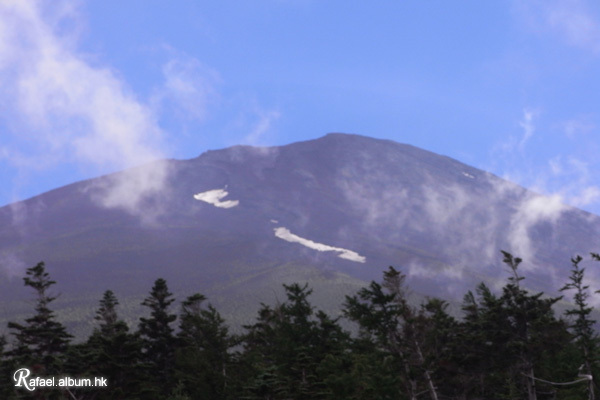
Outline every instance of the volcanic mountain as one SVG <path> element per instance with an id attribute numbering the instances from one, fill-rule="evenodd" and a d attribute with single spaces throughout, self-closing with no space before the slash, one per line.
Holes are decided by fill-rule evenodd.
<path id="1" fill-rule="evenodd" d="M 25 299 L 32 294 L 21 285 L 24 269 L 43 259 L 62 296 L 56 303 L 63 319 L 72 324 L 90 323 L 95 306 L 106 289 L 115 291 L 125 312 L 136 309 L 156 278 L 163 276 L 179 299 L 200 290 L 226 315 L 243 322 L 263 302 L 273 303 L 279 296 L 281 283 L 308 282 L 314 287 L 315 301 L 338 310 L 344 294 L 352 293 L 371 280 L 380 280 L 382 271 L 391 264 L 406 273 L 413 292 L 458 300 L 481 280 L 496 288 L 503 284 L 508 273 L 502 267 L 500 249 L 524 258 L 521 270 L 529 287 L 553 293 L 567 280 L 572 255 L 600 251 L 600 217 L 562 204 L 557 197 L 544 197 L 503 179 L 450 158 L 404 144 L 355 135 L 330 134 L 318 139 L 270 148 L 239 146 L 207 152 L 191 160 L 166 160 L 133 169 L 144 174 L 146 181 L 161 181 L 143 200 L 125 207 L 98 197 L 118 183 L 123 196 L 139 190 L 135 183 L 127 184 L 130 170 L 69 185 L 0 209 L 0 294 L 5 319 L 30 313 Z"/>

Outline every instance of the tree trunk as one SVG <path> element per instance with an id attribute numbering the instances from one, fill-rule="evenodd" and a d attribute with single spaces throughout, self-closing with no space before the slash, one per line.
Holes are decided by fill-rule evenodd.
<path id="1" fill-rule="evenodd" d="M 528 400 L 537 400 L 537 395 L 535 383 L 535 379 L 534 370 L 532 366 L 530 366 L 529 369 L 529 375 L 527 378 L 527 380 Z"/>
<path id="2" fill-rule="evenodd" d="M 425 370 L 424 374 L 431 397 L 432 400 L 438 400 L 437 392 L 429 371 L 425 365 L 425 360 L 423 356 L 421 351 L 420 346 L 417 340 L 414 340 L 415 348 L 419 359 L 419 363 L 423 366 Z"/>
<path id="3" fill-rule="evenodd" d="M 588 399 L 591 400 L 595 400 L 594 384 L 591 366 L 589 360 L 589 355 L 587 346 L 584 347 L 585 366 L 587 370 L 587 372 L 590 376 L 591 378 L 588 384 L 588 392 L 589 390 Z"/>
<path id="4" fill-rule="evenodd" d="M 410 377 L 410 367 L 407 361 L 404 362 L 404 367 L 407 379 L 410 385 L 409 388 L 409 394 L 410 400 L 416 400 L 417 388 L 416 382 L 412 379 Z"/>

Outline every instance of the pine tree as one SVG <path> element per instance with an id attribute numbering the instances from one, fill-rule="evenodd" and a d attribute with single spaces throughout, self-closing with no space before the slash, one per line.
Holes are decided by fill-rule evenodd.
<path id="1" fill-rule="evenodd" d="M 244 326 L 247 331 L 243 338 L 244 352 L 244 360 L 252 369 L 246 388 L 246 399 L 326 399 L 329 393 L 324 382 L 327 378 L 323 373 L 331 373 L 330 370 L 318 368 L 328 355 L 339 355 L 340 344 L 344 336 L 336 321 L 328 317 L 322 312 L 315 312 L 307 297 L 313 292 L 306 285 L 302 286 L 296 283 L 291 285 L 284 285 L 287 297 L 287 301 L 273 308 L 263 304 L 255 324 Z"/>
<path id="2" fill-rule="evenodd" d="M 390 266 L 384 273 L 383 284 L 372 281 L 369 287 L 359 291 L 357 296 L 347 297 L 344 311 L 347 317 L 358 323 L 363 337 L 373 341 L 384 351 L 394 358 L 401 367 L 399 371 L 400 379 L 405 384 L 405 392 L 411 400 L 416 399 L 418 394 L 423 391 L 428 392 L 432 400 L 438 400 L 437 390 L 433 380 L 432 371 L 433 364 L 427 358 L 423 343 L 425 333 L 419 323 L 420 317 L 416 309 L 408 304 L 405 285 L 405 275 Z"/>
<path id="3" fill-rule="evenodd" d="M 176 320 L 177 316 L 169 313 L 169 307 L 175 301 L 169 291 L 165 279 L 159 278 L 155 282 L 148 297 L 141 303 L 152 311 L 149 319 L 141 317 L 138 330 L 143 342 L 143 357 L 153 375 L 153 380 L 159 387 L 153 389 L 165 396 L 174 388 L 173 375 L 175 347 L 175 338 L 173 334 L 174 328 L 170 325 Z"/>
<path id="4" fill-rule="evenodd" d="M 222 399 L 226 398 L 228 375 L 230 360 L 229 348 L 234 344 L 222 317 L 211 304 L 203 307 L 206 297 L 201 294 L 196 294 L 188 297 L 182 304 L 180 318 L 180 330 L 177 336 L 178 340 L 178 346 L 176 354 L 176 378 L 180 383 L 181 387 L 193 398 Z"/>
<path id="5" fill-rule="evenodd" d="M 124 321 L 119 319 L 116 308 L 119 303 L 113 292 L 108 289 L 100 301 L 100 306 L 96 313 L 95 320 L 99 322 L 99 326 L 94 331 L 86 343 L 82 344 L 79 356 L 83 357 L 82 361 L 86 366 L 91 376 L 100 376 L 107 379 L 108 387 L 95 393 L 95 400 L 135 398 L 141 392 L 143 381 L 147 378 L 144 367 L 141 363 L 141 356 L 142 342 L 138 335 L 130 333 L 127 325 Z"/>
<path id="6" fill-rule="evenodd" d="M 507 352 L 507 348 L 511 335 L 507 328 L 507 315 L 504 310 L 503 303 L 483 282 L 477 286 L 475 294 L 470 291 L 464 296 L 463 305 L 464 319 L 458 328 L 456 344 L 453 355 L 462 384 L 462 395 L 466 398 L 474 397 L 487 398 L 500 397 L 503 393 L 502 387 L 509 378 L 508 374 L 513 361 Z"/>
<path id="7" fill-rule="evenodd" d="M 0 399 L 9 399 L 14 392 L 15 389 L 13 379 L 13 374 L 16 369 L 15 364 L 11 358 L 9 358 L 5 350 L 7 343 L 5 336 L 1 335 L 0 338 Z"/>
<path id="8" fill-rule="evenodd" d="M 571 274 L 569 278 L 570 282 L 566 284 L 560 289 L 561 291 L 574 290 L 574 295 L 575 307 L 567 310 L 565 315 L 575 317 L 573 322 L 570 327 L 574 335 L 574 339 L 580 350 L 584 364 L 578 374 L 590 377 L 588 388 L 588 398 L 591 400 L 595 399 L 595 394 L 593 380 L 595 365 L 594 365 L 598 358 L 598 350 L 597 346 L 599 338 L 593 327 L 596 321 L 591 318 L 593 307 L 589 305 L 588 300 L 590 295 L 588 291 L 590 286 L 583 283 L 585 272 L 585 268 L 581 268 L 579 264 L 583 261 L 582 257 L 578 255 L 571 259 L 572 267 Z M 592 252 L 592 258 L 600 261 L 600 256 Z"/>
<path id="9" fill-rule="evenodd" d="M 461 394 L 462 384 L 458 381 L 454 355 L 461 339 L 458 336 L 458 322 L 446 311 L 449 305 L 446 301 L 435 298 L 428 298 L 421 306 L 414 323 L 418 341 L 422 349 L 424 365 L 431 370 L 431 377 L 435 376 L 437 385 L 435 390 L 448 396 Z"/>
<path id="10" fill-rule="evenodd" d="M 109 337 L 113 336 L 117 333 L 120 322 L 117 315 L 116 307 L 119 303 L 113 292 L 111 290 L 107 290 L 104 294 L 102 299 L 100 302 L 100 306 L 96 313 L 95 320 L 100 322 L 99 328 L 102 335 Z"/>
<path id="11" fill-rule="evenodd" d="M 522 261 L 520 258 L 514 257 L 508 252 L 502 251 L 503 261 L 509 268 L 512 276 L 508 278 L 509 282 L 503 289 L 503 294 L 500 299 L 502 303 L 502 311 L 505 316 L 505 329 L 508 335 L 507 353 L 513 355 L 513 379 L 518 382 L 524 380 L 528 400 L 537 400 L 537 387 L 540 380 L 535 373 L 536 366 L 541 365 L 543 357 L 548 349 L 556 348 L 564 330 L 563 324 L 555 319 L 552 307 L 562 297 L 550 298 L 543 298 L 543 293 L 530 294 L 520 286 L 520 282 L 525 278 L 518 274 L 518 267 Z"/>
<path id="12" fill-rule="evenodd" d="M 49 294 L 49 290 L 56 282 L 50 279 L 49 275 L 46 271 L 44 263 L 40 262 L 35 266 L 27 269 L 23 284 L 32 288 L 36 293 L 35 315 L 25 320 L 25 325 L 9 321 L 8 326 L 16 340 L 16 344 L 11 354 L 19 364 L 32 367 L 41 374 L 48 375 L 56 375 L 62 372 L 64 357 L 72 337 L 61 323 L 57 321 L 54 313 L 49 307 L 50 303 L 57 298 Z"/>

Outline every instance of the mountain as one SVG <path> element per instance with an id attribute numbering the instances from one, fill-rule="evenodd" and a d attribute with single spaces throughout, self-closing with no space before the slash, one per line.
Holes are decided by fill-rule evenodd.
<path id="1" fill-rule="evenodd" d="M 309 282 L 315 290 L 315 302 L 336 311 L 344 297 L 371 280 L 380 280 L 382 271 L 391 264 L 409 275 L 408 285 L 417 293 L 459 300 L 481 280 L 498 288 L 508 275 L 501 262 L 501 248 L 525 259 L 521 268 L 530 288 L 553 293 L 567 280 L 571 256 L 600 250 L 600 217 L 562 204 L 557 197 L 545 197 L 456 160 L 404 144 L 355 135 L 330 134 L 318 139 L 268 149 L 241 145 L 205 153 L 191 160 L 166 160 L 122 172 L 65 186 L 24 201 L 0 208 L 0 264 L 5 273 L 0 276 L 0 300 L 5 318 L 30 314 L 26 300 L 31 294 L 21 285 L 24 269 L 44 259 L 61 295 L 57 304 L 65 321 L 80 328 L 89 323 L 104 290 L 114 290 L 132 324 L 140 303 L 157 277 L 164 277 L 178 299 L 201 290 L 236 324 L 249 320 L 260 303 L 277 300 L 282 282 Z"/>

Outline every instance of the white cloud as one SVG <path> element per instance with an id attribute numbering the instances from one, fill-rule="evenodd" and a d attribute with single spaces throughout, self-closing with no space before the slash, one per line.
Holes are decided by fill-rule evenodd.
<path id="1" fill-rule="evenodd" d="M 7 278 L 11 279 L 15 278 L 19 278 L 23 276 L 25 271 L 28 266 L 22 261 L 21 257 L 17 256 L 15 253 L 4 250 L 0 250 L 0 265 Z"/>
<path id="2" fill-rule="evenodd" d="M 435 186 L 435 187 L 423 185 L 422 190 L 425 199 L 424 206 L 426 212 L 437 227 L 441 226 L 445 226 L 452 221 L 453 223 L 460 219 L 460 215 L 463 214 L 465 209 L 473 210 L 473 199 L 466 192 L 463 188 L 457 185 L 449 186 Z"/>
<path id="3" fill-rule="evenodd" d="M 233 140 L 230 145 L 237 145 L 241 144 L 260 147 L 268 146 L 272 138 L 276 133 L 276 123 L 282 117 L 282 113 L 275 107 L 271 107 L 263 105 L 253 96 L 246 93 L 239 92 L 227 100 L 227 106 L 235 111 L 236 117 L 229 122 L 226 128 L 228 134 Z"/>
<path id="4" fill-rule="evenodd" d="M 535 127 L 533 121 L 535 114 L 533 111 L 526 109 L 523 112 L 523 120 L 518 123 L 523 129 L 523 135 L 521 139 L 518 144 L 518 150 L 523 151 L 527 142 L 533 135 L 535 131 Z"/>
<path id="5" fill-rule="evenodd" d="M 152 96 L 151 103 L 158 113 L 168 110 L 175 113 L 178 118 L 184 121 L 188 120 L 203 121 L 206 117 L 209 106 L 218 96 L 215 86 L 220 82 L 219 74 L 196 59 L 180 52 L 167 48 L 171 56 L 170 60 L 164 64 L 162 70 L 164 78 L 164 84 L 155 90 Z"/>
<path id="6" fill-rule="evenodd" d="M 527 168 L 525 156 L 527 155 L 526 147 L 536 132 L 536 120 L 541 114 L 539 109 L 528 107 L 522 109 L 522 117 L 516 121 L 520 129 L 517 129 L 513 132 L 507 133 L 506 137 L 494 145 L 491 150 L 490 161 L 497 164 L 501 164 L 500 168 L 496 165 L 488 166 L 487 170 L 498 170 L 505 165 L 519 165 L 518 171 L 510 171 L 510 176 L 505 176 L 505 178 L 514 181 L 514 174 L 522 174 L 524 169 Z"/>
<path id="7" fill-rule="evenodd" d="M 261 143 L 261 139 L 269 132 L 274 122 L 275 121 L 280 118 L 281 114 L 277 111 L 273 110 L 257 110 L 258 120 L 248 135 L 245 137 L 244 142 L 245 143 L 253 145 L 257 145 Z"/>
<path id="8" fill-rule="evenodd" d="M 600 24 L 597 19 L 591 12 L 586 2 L 579 0 L 561 0 L 563 1 L 544 2 L 545 6 L 543 9 L 545 19 L 547 23 L 552 29 L 561 34 L 568 43 L 575 46 L 591 50 L 595 53 L 600 53 Z"/>
<path id="9" fill-rule="evenodd" d="M 551 32 L 557 35 L 567 44 L 590 51 L 594 54 L 600 54 L 600 17 L 592 2 L 583 0 L 534 0 L 525 2 L 521 1 L 515 2 L 516 8 L 531 28 L 540 32 Z"/>
<path id="10" fill-rule="evenodd" d="M 584 207 L 596 203 L 600 202 L 600 187 L 596 186 L 588 186 L 583 188 L 577 193 L 569 198 L 568 203 L 576 207 Z"/>
<path id="11" fill-rule="evenodd" d="M 531 238 L 531 229 L 541 223 L 549 223 L 554 225 L 568 207 L 564 204 L 562 196 L 556 194 L 549 196 L 544 196 L 528 194 L 519 204 L 510 221 L 509 243 L 511 247 L 511 252 L 526 260 L 535 260 L 536 252 L 533 246 Z M 521 268 L 530 269 L 535 269 L 536 265 L 533 263 L 527 263 Z"/>
<path id="12" fill-rule="evenodd" d="M 590 133 L 596 129 L 596 125 L 592 121 L 590 116 L 582 116 L 582 117 L 571 119 L 563 123 L 565 133 L 567 137 L 572 139 Z"/>
<path id="13" fill-rule="evenodd" d="M 0 1 L 0 83 L 3 89 L 0 95 L 0 103 L 4 105 L 2 119 L 7 121 L 7 132 L 15 138 L 13 143 L 3 146 L 3 152 L 20 156 L 4 156 L 6 160 L 20 162 L 17 166 L 22 169 L 37 163 L 72 163 L 81 167 L 101 172 L 122 169 L 164 158 L 163 134 L 151 109 L 136 97 L 114 70 L 92 63 L 87 56 L 76 49 L 77 32 L 69 27 L 78 25 L 80 17 L 72 3 L 58 0 L 51 4 L 38 1 Z M 106 181 L 94 198 L 103 206 L 124 208 L 129 212 L 146 215 L 146 210 L 139 210 L 147 197 L 159 195 L 165 183 L 168 172 L 165 163 L 154 163 L 147 169 L 137 168 Z"/>
<path id="14" fill-rule="evenodd" d="M 564 182 L 554 192 L 560 195 L 566 203 L 576 207 L 584 207 L 600 202 L 600 187 L 594 184 L 595 172 L 589 162 L 583 161 L 572 156 L 566 158 L 558 156 L 552 159 L 548 162 L 551 174 L 544 186 L 551 186 L 554 181 Z M 544 193 L 548 190 L 540 190 Z"/>

